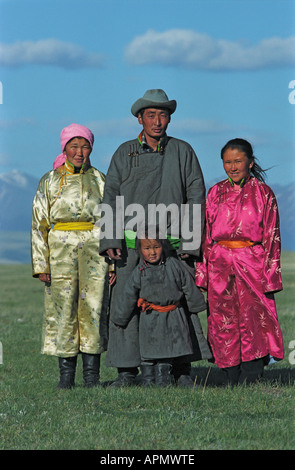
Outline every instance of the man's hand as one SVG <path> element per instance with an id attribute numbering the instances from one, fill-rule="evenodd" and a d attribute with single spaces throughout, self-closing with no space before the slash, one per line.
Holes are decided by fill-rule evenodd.
<path id="1" fill-rule="evenodd" d="M 110 259 L 115 260 L 120 260 L 121 258 L 121 250 L 117 248 L 118 249 L 109 249 L 108 248 L 107 253 Z"/>
<path id="2" fill-rule="evenodd" d="M 181 259 L 188 259 L 190 255 L 187 253 L 183 253 L 179 255 Z"/>
<path id="3" fill-rule="evenodd" d="M 109 272 L 109 285 L 111 286 L 115 284 L 116 280 L 116 273 L 114 272 Z"/>
<path id="4" fill-rule="evenodd" d="M 46 283 L 50 283 L 51 281 L 51 275 L 46 273 L 43 273 L 39 274 L 39 280 Z"/>

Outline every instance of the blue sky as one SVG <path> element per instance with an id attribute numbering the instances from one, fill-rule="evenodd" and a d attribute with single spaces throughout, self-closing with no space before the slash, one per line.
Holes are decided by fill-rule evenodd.
<path id="1" fill-rule="evenodd" d="M 273 167 L 268 173 L 268 184 L 288 184 L 295 181 L 295 106 L 289 97 L 293 89 L 288 86 L 295 78 L 295 0 L 22 0 L 0 0 L 0 80 L 2 87 L 0 110 L 0 174 L 16 169 L 39 178 L 52 167 L 52 162 L 60 152 L 60 130 L 74 121 L 87 126 L 95 133 L 95 144 L 91 158 L 92 164 L 106 173 L 112 154 L 121 142 L 136 137 L 141 129 L 130 111 L 131 106 L 148 88 L 164 88 L 170 99 L 177 100 L 177 109 L 168 128 L 169 134 L 187 141 L 193 146 L 198 156 L 207 182 L 224 176 L 220 154 L 221 147 L 231 138 L 242 137 L 250 141 L 263 168 Z"/>

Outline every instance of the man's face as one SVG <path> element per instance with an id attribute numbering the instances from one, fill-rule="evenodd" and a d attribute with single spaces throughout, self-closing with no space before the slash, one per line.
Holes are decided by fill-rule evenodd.
<path id="1" fill-rule="evenodd" d="M 159 141 L 161 137 L 165 134 L 167 128 L 170 121 L 170 115 L 168 109 L 148 108 L 144 110 L 143 115 L 138 115 L 138 119 L 139 123 L 143 126 L 144 133 L 148 141 L 149 138 L 154 140 Z"/>

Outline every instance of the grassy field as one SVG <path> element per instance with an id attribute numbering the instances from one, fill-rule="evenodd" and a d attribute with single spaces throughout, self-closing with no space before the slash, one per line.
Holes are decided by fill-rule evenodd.
<path id="1" fill-rule="evenodd" d="M 289 345 L 295 339 L 294 314 L 295 253 L 283 253 L 283 273 L 284 291 L 276 296 L 280 322 L 284 337 L 285 349 L 285 359 L 279 363 L 267 367 L 263 381 L 257 385 L 222 388 L 219 369 L 207 362 L 193 363 L 193 371 L 197 385 L 195 390 L 173 387 L 166 389 L 147 389 L 136 387 L 111 390 L 108 386 L 89 390 L 83 387 L 80 357 L 78 363 L 77 386 L 72 390 L 56 390 L 58 375 L 57 359 L 40 355 L 40 340 L 43 311 L 43 286 L 38 280 L 32 279 L 30 265 L 0 265 L 0 311 L 1 321 L 0 340 L 2 347 L 0 358 L 0 450 L 143 450 L 147 451 L 246 450 L 295 450 L 294 417 L 295 389 L 294 385 L 295 371 L 294 356 Z M 101 373 L 102 382 L 106 382 L 116 377 L 116 370 L 104 367 L 104 355 Z M 202 312 L 201 320 L 206 330 L 206 317 Z"/>

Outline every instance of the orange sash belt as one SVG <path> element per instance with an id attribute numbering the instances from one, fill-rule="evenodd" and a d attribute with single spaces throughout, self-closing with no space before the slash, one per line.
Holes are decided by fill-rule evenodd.
<path id="1" fill-rule="evenodd" d="M 225 240 L 221 240 L 223 241 L 218 241 L 217 244 L 218 244 L 225 247 L 234 249 L 236 248 L 240 248 L 252 246 L 256 243 L 255 242 L 248 240 L 231 240 L 233 241 Z"/>
<path id="2" fill-rule="evenodd" d="M 156 305 L 145 300 L 146 299 L 139 298 L 137 303 L 138 307 L 141 307 L 143 311 L 151 310 L 155 310 L 161 312 L 166 312 L 174 310 L 178 307 L 179 303 L 173 304 L 165 306 L 162 306 Z"/>

